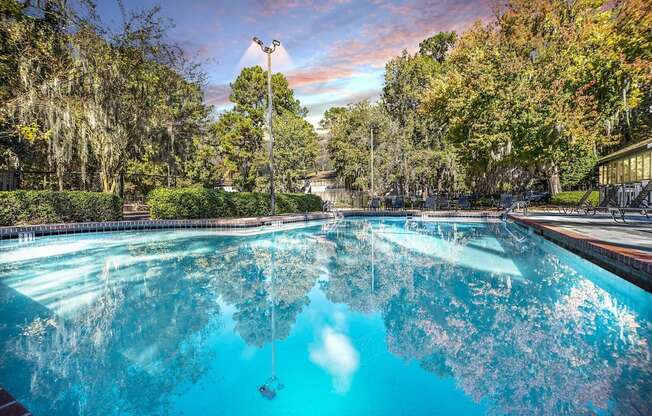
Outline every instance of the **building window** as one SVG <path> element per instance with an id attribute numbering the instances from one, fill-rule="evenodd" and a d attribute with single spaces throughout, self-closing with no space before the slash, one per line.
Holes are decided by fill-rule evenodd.
<path id="1" fill-rule="evenodd" d="M 636 165 L 637 160 L 635 156 L 629 159 L 629 182 L 634 182 L 637 180 L 636 177 L 637 170 Z"/>
<path id="2" fill-rule="evenodd" d="M 607 165 L 601 165 L 599 168 L 599 184 L 601 185 L 605 185 L 606 183 L 606 177 Z"/>
<path id="3" fill-rule="evenodd" d="M 641 182 L 644 178 L 643 156 L 643 155 L 641 154 L 636 156 L 636 180 Z"/>
<path id="4" fill-rule="evenodd" d="M 603 185 L 605 184 L 604 177 L 605 165 L 602 165 L 598 167 L 598 181 L 599 185 Z"/>
<path id="5" fill-rule="evenodd" d="M 643 156 L 643 179 L 648 181 L 651 177 L 651 171 L 650 173 L 651 168 L 650 164 L 651 158 L 651 154 L 650 152 L 646 152 Z"/>

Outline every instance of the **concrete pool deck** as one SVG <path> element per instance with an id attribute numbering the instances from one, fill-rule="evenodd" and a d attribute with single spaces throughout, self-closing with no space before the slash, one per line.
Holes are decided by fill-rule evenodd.
<path id="1" fill-rule="evenodd" d="M 626 224 L 614 222 L 610 215 L 598 214 L 594 216 L 578 215 L 567 215 L 545 212 L 512 213 L 509 217 L 521 224 L 533 229 L 536 233 L 620 276 L 646 290 L 652 293 L 652 221 L 647 219 L 643 216 L 631 216 Z"/>

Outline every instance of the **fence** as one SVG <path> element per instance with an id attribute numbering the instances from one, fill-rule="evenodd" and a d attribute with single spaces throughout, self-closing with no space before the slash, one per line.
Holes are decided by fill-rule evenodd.
<path id="1" fill-rule="evenodd" d="M 0 191 L 9 191 L 19 189 L 20 185 L 19 175 L 14 171 L 0 171 Z"/>

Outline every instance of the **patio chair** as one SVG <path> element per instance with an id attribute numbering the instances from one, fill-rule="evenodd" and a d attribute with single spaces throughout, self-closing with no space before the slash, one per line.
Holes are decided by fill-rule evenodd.
<path id="1" fill-rule="evenodd" d="M 332 210 L 334 206 L 333 202 L 328 200 L 323 202 L 323 211 L 326 212 L 332 211 Z"/>
<path id="2" fill-rule="evenodd" d="M 559 212 L 565 214 L 570 214 L 575 213 L 579 214 L 583 211 L 585 215 L 595 215 L 596 211 L 596 207 L 595 207 L 587 201 L 594 189 L 588 189 L 582 196 L 579 201 L 575 205 L 571 206 L 561 206 L 557 207 Z"/>
<path id="3" fill-rule="evenodd" d="M 393 209 L 393 197 L 385 197 L 384 202 L 385 208 L 386 210 L 390 210 Z"/>
<path id="4" fill-rule="evenodd" d="M 639 213 L 649 219 L 651 208 L 646 200 L 652 190 L 652 181 L 650 181 L 644 188 L 626 207 L 608 206 L 607 208 L 613 219 L 617 223 L 619 218 L 624 223 L 626 223 L 626 214 L 631 213 Z"/>
<path id="5" fill-rule="evenodd" d="M 425 210 L 435 210 L 437 205 L 437 198 L 432 196 L 430 196 L 426 198 L 423 208 Z"/>
<path id="6" fill-rule="evenodd" d="M 471 201 L 469 196 L 465 195 L 459 197 L 458 202 L 458 208 L 467 210 L 471 209 Z"/>
<path id="7" fill-rule="evenodd" d="M 414 209 L 422 209 L 423 207 L 423 203 L 424 201 L 420 198 L 415 196 L 411 198 L 411 208 Z"/>
<path id="8" fill-rule="evenodd" d="M 505 193 L 504 193 L 500 195 L 500 201 L 498 205 L 499 210 L 500 209 L 504 209 L 506 210 L 512 207 L 514 200 L 513 195 Z"/>
<path id="9" fill-rule="evenodd" d="M 447 197 L 440 197 L 438 201 L 438 205 L 437 209 L 444 210 L 451 210 L 452 208 L 450 201 L 451 200 Z"/>
<path id="10" fill-rule="evenodd" d="M 616 201 L 615 200 L 617 192 L 617 187 L 607 187 L 605 190 L 604 194 L 604 198 L 599 202 L 598 208 L 606 208 L 616 206 L 618 205 Z"/>
<path id="11" fill-rule="evenodd" d="M 374 197 L 370 199 L 368 205 L 368 209 L 371 210 L 375 211 L 380 209 L 380 198 L 376 197 Z"/>
<path id="12" fill-rule="evenodd" d="M 402 196 L 398 196 L 394 199 L 394 203 L 393 208 L 396 210 L 403 210 L 405 207 L 405 202 L 403 197 Z"/>

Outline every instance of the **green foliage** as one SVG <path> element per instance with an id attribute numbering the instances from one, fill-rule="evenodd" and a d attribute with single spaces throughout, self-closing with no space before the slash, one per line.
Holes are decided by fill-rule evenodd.
<path id="1" fill-rule="evenodd" d="M 568 206 L 573 206 L 577 205 L 582 197 L 585 193 L 585 191 L 567 191 L 558 193 L 551 197 L 550 203 L 553 205 Z M 599 203 L 599 191 L 593 191 L 589 196 L 586 202 L 596 207 Z"/>
<path id="2" fill-rule="evenodd" d="M 230 217 L 248 217 L 269 215 L 269 195 L 265 193 L 247 192 L 228 192 L 212 190 L 198 187 L 191 187 L 187 188 L 159 188 L 152 191 L 149 196 L 148 201 L 150 212 L 150 217 L 154 219 L 192 219 Z M 317 196 L 309 194 L 281 194 L 276 194 L 276 214 L 313 212 L 322 210 L 322 200 Z"/>
<path id="3" fill-rule="evenodd" d="M 244 113 L 253 120 L 258 127 L 264 123 L 264 112 L 266 111 L 268 98 L 267 89 L 267 72 L 258 66 L 244 68 L 240 73 L 236 79 L 231 85 L 232 92 L 229 98 L 235 105 L 236 111 Z M 294 96 L 293 90 L 289 88 L 289 83 L 283 74 L 275 72 L 272 76 L 273 110 L 277 115 L 288 111 L 301 116 L 305 116 L 307 111 Z"/>
<path id="4" fill-rule="evenodd" d="M 234 105 L 233 109 L 222 113 L 216 122 L 210 126 L 209 137 L 197 144 L 197 156 L 189 165 L 189 171 L 193 179 L 205 186 L 214 186 L 225 180 L 231 180 L 238 190 L 249 191 L 268 187 L 269 179 L 266 174 L 268 162 L 268 150 L 264 143 L 267 103 L 267 72 L 258 66 L 243 69 L 231 86 L 232 92 L 229 98 Z M 304 120 L 307 110 L 300 105 L 283 74 L 277 73 L 272 75 L 272 81 L 275 146 L 277 154 L 276 159 L 276 183 L 281 190 L 294 191 L 298 190 L 298 178 L 308 170 L 313 168 L 318 155 L 317 136 L 312 126 Z"/>
<path id="5" fill-rule="evenodd" d="M 203 102 L 202 88 L 203 76 L 194 65 L 188 63 L 179 48 L 164 42 L 168 26 L 157 16 L 158 8 L 126 15 L 123 28 L 109 36 L 93 16 L 94 2 L 81 1 L 74 7 L 63 1 L 36 2 L 34 8 L 44 7 L 44 13 L 36 13 L 29 7 L 8 7 L 16 2 L 4 0 L 1 8 L 0 31 L 0 125 L 0 144 L 11 152 L 0 152 L 0 164 L 30 170 L 55 170 L 60 191 L 64 185 L 64 177 L 71 171 L 81 171 L 81 186 L 87 183 L 91 170 L 105 192 L 117 192 L 118 179 L 129 167 L 143 160 L 170 175 L 179 175 L 194 138 L 200 133 L 209 111 Z M 10 12 L 11 18 L 3 17 Z"/>
<path id="6" fill-rule="evenodd" d="M 338 176 L 342 179 L 348 189 L 370 190 L 370 176 L 371 130 L 374 129 L 374 149 L 378 164 L 374 169 L 384 168 L 386 178 L 381 180 L 382 174 L 376 170 L 377 190 L 381 190 L 394 180 L 396 171 L 393 170 L 392 163 L 401 160 L 402 152 L 397 150 L 401 143 L 391 133 L 396 130 L 384 109 L 376 105 L 372 105 L 367 101 L 347 106 L 345 110 L 338 111 L 338 116 L 330 121 L 331 127 L 329 134 L 328 150 Z M 384 180 L 388 184 L 383 184 Z"/>
<path id="7" fill-rule="evenodd" d="M 318 136 L 312 124 L 290 112 L 286 112 L 275 119 L 273 127 L 275 144 L 274 154 L 275 178 L 275 186 L 282 192 L 297 192 L 303 184 L 300 179 L 315 168 L 315 161 L 319 155 L 319 149 Z M 269 181 L 265 181 L 265 186 L 258 189 L 267 189 Z"/>
<path id="8" fill-rule="evenodd" d="M 547 179 L 552 194 L 560 190 L 560 171 L 579 149 L 586 154 L 622 138 L 608 136 L 615 132 L 609 126 L 628 119 L 632 108 L 641 108 L 644 92 L 650 86 L 650 42 L 643 41 L 652 24 L 648 7 L 639 1 L 619 2 L 612 8 L 608 2 L 599 0 L 568 2 L 560 0 L 546 1 L 510 0 L 496 10 L 496 20 L 485 25 L 477 23 L 462 35 L 445 61 L 447 68 L 434 77 L 423 101 L 422 111 L 433 116 L 445 114 L 448 140 L 460 150 L 460 158 L 476 191 L 492 193 L 510 184 L 522 189 L 534 180 Z M 630 48 L 639 48 L 634 59 L 625 58 Z M 635 47 L 629 42 L 631 33 L 639 34 Z"/>
<path id="9" fill-rule="evenodd" d="M 592 186 L 594 182 L 594 177 L 595 167 L 598 159 L 592 151 L 581 151 L 584 149 L 578 149 L 578 151 L 569 155 L 567 160 L 562 163 L 560 169 L 560 177 L 562 188 L 576 188 L 582 185 L 587 186 Z"/>
<path id="10" fill-rule="evenodd" d="M 210 127 L 211 134 L 215 139 L 218 152 L 221 157 L 220 165 L 215 166 L 215 169 L 221 169 L 227 178 L 233 178 L 234 185 L 239 189 L 249 191 L 254 189 L 256 179 L 262 156 L 263 133 L 262 128 L 256 127 L 255 120 L 236 110 L 232 110 L 221 114 L 217 122 Z"/>
<path id="11" fill-rule="evenodd" d="M 440 63 L 444 62 L 447 52 L 454 46 L 457 39 L 457 36 L 455 32 L 440 32 L 435 35 L 422 41 L 419 45 L 419 54 L 429 57 Z"/>
<path id="12" fill-rule="evenodd" d="M 12 225 L 62 223 L 70 222 L 109 221 L 122 219 L 122 200 L 115 195 L 102 193 L 74 191 L 55 192 L 51 191 L 2 191 L 0 195 L 0 225 L 5 226 Z"/>

